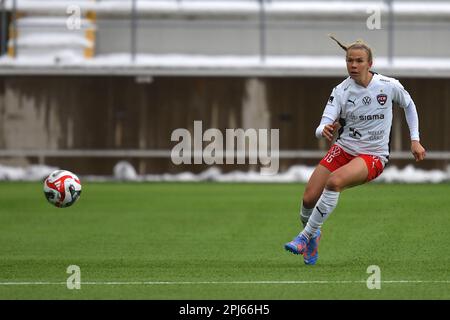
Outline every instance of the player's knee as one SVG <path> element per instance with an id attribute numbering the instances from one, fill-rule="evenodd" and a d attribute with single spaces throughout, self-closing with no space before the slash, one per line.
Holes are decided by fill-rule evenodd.
<path id="1" fill-rule="evenodd" d="M 327 179 L 326 189 L 333 191 L 337 191 L 337 192 L 341 191 L 344 186 L 343 183 L 344 183 L 343 179 L 339 175 L 331 174 L 328 180 Z"/>

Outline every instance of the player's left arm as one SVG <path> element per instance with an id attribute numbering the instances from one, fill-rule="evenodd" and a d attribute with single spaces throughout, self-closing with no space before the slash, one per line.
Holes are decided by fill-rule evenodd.
<path id="1" fill-rule="evenodd" d="M 416 162 L 423 160 L 424 160 L 426 153 L 426 151 L 419 141 L 415 140 L 411 140 L 411 151 L 415 158 Z"/>
<path id="2" fill-rule="evenodd" d="M 409 94 L 397 80 L 394 84 L 394 101 L 396 102 L 404 109 L 406 121 L 408 125 L 410 133 L 411 143 L 411 151 L 416 161 L 416 162 L 424 160 L 426 153 L 425 148 L 421 145 L 420 141 L 419 128 L 419 122 L 417 110 L 413 100 L 412 99 Z"/>

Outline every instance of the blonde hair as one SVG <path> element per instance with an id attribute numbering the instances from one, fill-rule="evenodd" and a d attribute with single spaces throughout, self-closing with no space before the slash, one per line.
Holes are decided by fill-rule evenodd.
<path id="1" fill-rule="evenodd" d="M 368 62 L 372 63 L 373 57 L 373 56 L 371 48 L 362 40 L 358 39 L 357 41 L 352 43 L 348 45 L 343 44 L 343 43 L 336 39 L 333 35 L 329 34 L 328 36 L 338 44 L 344 51 L 348 52 L 348 50 L 353 49 L 361 49 L 366 51 L 368 56 Z"/>

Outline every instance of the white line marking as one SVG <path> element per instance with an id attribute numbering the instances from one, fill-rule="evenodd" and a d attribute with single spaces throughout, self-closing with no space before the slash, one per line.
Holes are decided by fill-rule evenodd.
<path id="1" fill-rule="evenodd" d="M 264 284 L 339 284 L 347 284 L 366 283 L 368 280 L 303 280 L 305 281 L 297 280 L 293 280 L 291 281 L 108 281 L 104 282 L 100 281 L 81 281 L 80 285 L 214 285 L 216 284 L 229 285 Z M 393 284 L 397 283 L 408 284 L 431 283 L 440 284 L 450 284 L 450 280 L 381 280 L 381 284 Z M 25 282 L 16 282 L 12 281 L 10 282 L 0 282 L 0 286 L 15 286 L 38 285 L 66 285 L 66 282 L 55 282 L 43 281 L 31 282 L 33 281 Z"/>

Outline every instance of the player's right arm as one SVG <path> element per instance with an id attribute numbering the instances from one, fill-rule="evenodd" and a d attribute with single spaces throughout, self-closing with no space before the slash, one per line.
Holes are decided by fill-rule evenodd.
<path id="1" fill-rule="evenodd" d="M 335 122 L 334 123 L 325 125 L 322 131 L 322 137 L 324 137 L 329 141 L 331 142 L 333 140 L 334 134 L 335 133 L 339 123 Z"/>
<path id="2" fill-rule="evenodd" d="M 338 119 L 340 112 L 340 106 L 336 88 L 334 88 L 332 92 L 325 108 L 319 125 L 316 130 L 316 137 L 320 138 L 324 137 L 331 142 L 333 138 L 334 133 L 336 130 L 338 125 L 336 121 Z"/>

